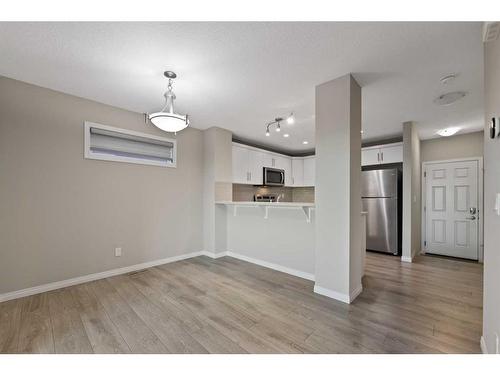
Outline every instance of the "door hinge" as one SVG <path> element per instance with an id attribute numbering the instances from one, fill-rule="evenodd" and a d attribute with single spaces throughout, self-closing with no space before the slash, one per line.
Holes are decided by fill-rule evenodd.
<path id="1" fill-rule="evenodd" d="M 424 171 L 424 179 L 426 176 L 426 171 Z"/>
<path id="2" fill-rule="evenodd" d="M 428 242 L 424 241 L 424 247 L 426 247 L 427 243 Z"/>

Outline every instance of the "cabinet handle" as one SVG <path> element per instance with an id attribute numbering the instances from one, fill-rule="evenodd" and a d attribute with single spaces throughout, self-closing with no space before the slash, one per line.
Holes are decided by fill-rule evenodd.
<path id="1" fill-rule="evenodd" d="M 252 177 L 252 175 L 250 171 L 249 173 L 249 181 L 251 181 Z"/>
<path id="2" fill-rule="evenodd" d="M 377 159 L 379 163 L 380 161 L 380 152 L 377 153 Z"/>
<path id="3" fill-rule="evenodd" d="M 381 152 L 381 161 L 383 161 L 383 152 Z"/>

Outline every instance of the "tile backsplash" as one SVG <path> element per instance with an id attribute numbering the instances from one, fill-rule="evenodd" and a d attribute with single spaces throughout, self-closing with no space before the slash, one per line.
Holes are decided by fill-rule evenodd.
<path id="1" fill-rule="evenodd" d="M 315 188 L 313 187 L 293 187 L 292 190 L 292 201 L 295 202 L 299 202 L 314 203 L 315 201 Z"/>
<path id="2" fill-rule="evenodd" d="M 232 195 L 234 201 L 254 201 L 254 195 L 261 195 L 272 194 L 281 195 L 280 201 L 287 202 L 301 202 L 314 203 L 314 187 L 269 187 L 240 184 L 233 184 Z"/>

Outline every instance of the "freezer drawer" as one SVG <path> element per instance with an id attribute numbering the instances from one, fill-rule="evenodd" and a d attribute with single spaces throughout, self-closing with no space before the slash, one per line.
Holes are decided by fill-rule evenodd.
<path id="1" fill-rule="evenodd" d="M 367 229 L 366 238 L 367 250 L 371 250 L 396 254 L 398 253 L 398 209 L 397 198 L 363 198 L 363 211 L 367 211 L 366 231 Z"/>

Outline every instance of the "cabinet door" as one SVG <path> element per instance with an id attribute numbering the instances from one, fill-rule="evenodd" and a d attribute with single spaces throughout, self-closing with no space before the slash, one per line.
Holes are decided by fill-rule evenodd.
<path id="1" fill-rule="evenodd" d="M 306 157 L 308 158 L 304 158 L 304 169 L 303 173 L 304 177 L 303 178 L 303 185 L 306 186 L 314 186 L 315 184 L 315 157 Z"/>
<path id="2" fill-rule="evenodd" d="M 256 150 L 249 150 L 249 183 L 255 185 L 263 185 L 263 166 L 269 166 L 271 159 L 270 154 Z"/>
<path id="3" fill-rule="evenodd" d="M 249 182 L 249 168 L 248 170 L 249 162 L 249 149 L 233 145 L 232 148 L 232 179 L 233 183 L 247 184 L 251 182 Z"/>
<path id="4" fill-rule="evenodd" d="M 284 156 L 274 156 L 275 162 L 275 168 L 279 169 L 283 169 L 285 172 L 285 186 L 291 186 L 292 182 L 291 167 L 291 158 Z"/>
<path id="5" fill-rule="evenodd" d="M 362 149 L 362 166 L 372 165 L 381 163 L 380 162 L 380 149 L 378 148 L 371 148 L 367 149 Z"/>
<path id="6" fill-rule="evenodd" d="M 382 164 L 397 163 L 403 162 L 403 147 L 400 143 L 399 145 L 394 145 L 382 146 L 380 149 L 380 160 Z"/>
<path id="7" fill-rule="evenodd" d="M 304 174 L 304 160 L 302 159 L 292 159 L 292 186 L 303 186 Z"/>

